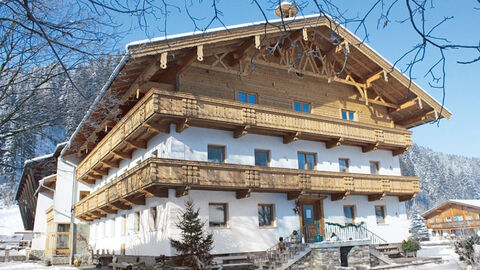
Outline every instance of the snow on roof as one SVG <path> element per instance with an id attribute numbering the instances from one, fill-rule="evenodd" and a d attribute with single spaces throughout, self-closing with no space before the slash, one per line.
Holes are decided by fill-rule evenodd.
<path id="1" fill-rule="evenodd" d="M 454 202 L 464 204 L 473 206 L 478 207 L 480 208 L 480 200 L 449 200 L 450 202 Z"/>
<path id="2" fill-rule="evenodd" d="M 24 166 L 25 166 L 30 163 L 43 160 L 49 158 L 53 157 L 53 153 L 49 153 L 51 154 L 48 154 L 32 158 L 33 159 L 29 159 L 24 162 Z"/>

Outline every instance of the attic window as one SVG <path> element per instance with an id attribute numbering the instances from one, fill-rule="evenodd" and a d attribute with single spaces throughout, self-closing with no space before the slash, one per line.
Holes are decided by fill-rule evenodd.
<path id="1" fill-rule="evenodd" d="M 310 107 L 311 107 L 309 103 L 307 103 L 295 101 L 294 104 L 294 110 L 298 112 L 310 113 Z"/>
<path id="2" fill-rule="evenodd" d="M 341 115 L 343 120 L 355 121 L 355 113 L 352 111 L 350 111 L 342 109 L 341 111 Z"/>
<path id="3" fill-rule="evenodd" d="M 257 95 L 252 93 L 240 92 L 238 92 L 237 96 L 237 100 L 243 103 L 256 104 L 257 104 Z"/>

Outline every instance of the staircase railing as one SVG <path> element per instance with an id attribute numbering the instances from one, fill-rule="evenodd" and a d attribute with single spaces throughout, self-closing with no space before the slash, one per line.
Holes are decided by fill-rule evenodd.
<path id="1" fill-rule="evenodd" d="M 326 239 L 330 239 L 334 234 L 339 241 L 346 240 L 366 240 L 366 239 L 370 240 L 371 244 L 383 244 L 388 242 L 365 227 L 364 224 L 356 225 L 349 225 L 343 226 L 339 224 L 326 222 L 325 225 L 325 233 Z"/>

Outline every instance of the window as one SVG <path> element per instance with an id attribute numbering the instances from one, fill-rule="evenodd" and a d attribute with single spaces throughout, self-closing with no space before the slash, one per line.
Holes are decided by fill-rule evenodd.
<path id="1" fill-rule="evenodd" d="M 352 121 L 356 120 L 355 119 L 355 113 L 352 111 L 344 110 L 342 109 L 341 111 L 342 119 Z"/>
<path id="2" fill-rule="evenodd" d="M 210 203 L 209 206 L 209 226 L 212 227 L 217 227 L 226 226 L 227 224 L 227 204 L 221 203 Z"/>
<path id="3" fill-rule="evenodd" d="M 237 99 L 239 101 L 243 103 L 256 104 L 257 104 L 257 95 L 252 93 L 238 92 Z"/>
<path id="4" fill-rule="evenodd" d="M 225 147 L 223 146 L 218 146 L 208 145 L 208 161 L 212 162 L 216 162 L 223 163 L 225 160 Z"/>
<path id="5" fill-rule="evenodd" d="M 122 216 L 122 235 L 126 235 L 127 229 L 127 215 L 125 214 L 123 215 Z"/>
<path id="6" fill-rule="evenodd" d="M 157 207 L 151 207 L 150 210 L 150 229 L 153 231 L 157 230 L 157 222 L 156 224 L 157 218 Z"/>
<path id="7" fill-rule="evenodd" d="M 87 197 L 90 193 L 90 191 L 80 191 L 79 200 L 81 200 Z"/>
<path id="8" fill-rule="evenodd" d="M 259 226 L 273 226 L 274 224 L 274 212 L 273 205 L 271 204 L 259 204 L 258 207 L 258 212 Z"/>
<path id="9" fill-rule="evenodd" d="M 377 224 L 380 224 L 385 223 L 385 206 L 381 205 L 377 206 L 375 206 L 375 213 Z"/>
<path id="10" fill-rule="evenodd" d="M 340 158 L 339 161 L 339 171 L 341 172 L 345 172 L 345 173 L 349 172 L 349 159 Z"/>
<path id="11" fill-rule="evenodd" d="M 451 222 L 451 220 L 452 222 L 451 217 L 446 217 L 446 222 Z"/>
<path id="12" fill-rule="evenodd" d="M 355 221 L 354 206 L 351 205 L 347 205 L 343 207 L 344 214 L 345 218 L 345 224 L 353 224 Z"/>
<path id="13" fill-rule="evenodd" d="M 294 110 L 299 112 L 310 113 L 310 104 L 306 103 L 300 102 L 295 101 L 294 104 Z"/>
<path id="14" fill-rule="evenodd" d="M 473 219 L 471 215 L 466 215 L 465 219 L 466 217 L 466 220 L 472 220 Z"/>
<path id="15" fill-rule="evenodd" d="M 270 155 L 269 150 L 255 150 L 255 165 L 257 166 L 261 166 L 268 167 L 270 162 Z"/>
<path id="16" fill-rule="evenodd" d="M 442 218 L 437 218 L 437 223 L 441 223 L 442 222 Z"/>
<path id="17" fill-rule="evenodd" d="M 56 249 L 69 249 L 69 246 L 70 224 L 58 224 L 57 227 L 57 231 L 56 235 L 57 239 L 56 244 Z"/>
<path id="18" fill-rule="evenodd" d="M 316 166 L 316 154 L 314 153 L 312 153 L 298 152 L 298 165 L 299 169 L 308 170 L 314 170 Z"/>
<path id="19" fill-rule="evenodd" d="M 454 221 L 463 221 L 463 216 L 454 216 Z"/>
<path id="20" fill-rule="evenodd" d="M 141 221 L 140 216 L 140 212 L 135 212 L 135 230 L 136 232 L 140 232 L 140 223 Z"/>
<path id="21" fill-rule="evenodd" d="M 370 161 L 370 173 L 375 175 L 379 174 L 379 162 L 377 161 Z"/>

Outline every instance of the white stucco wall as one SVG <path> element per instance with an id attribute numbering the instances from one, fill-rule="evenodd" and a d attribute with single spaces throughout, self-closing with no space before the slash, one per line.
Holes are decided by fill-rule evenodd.
<path id="1" fill-rule="evenodd" d="M 190 198 L 195 202 L 195 207 L 200 209 L 200 216 L 206 223 L 205 229 L 214 234 L 214 245 L 213 254 L 262 251 L 276 244 L 279 237 L 291 235 L 292 231 L 299 229 L 299 219 L 293 210 L 295 203 L 286 199 L 286 194 L 270 193 L 252 193 L 250 198 L 237 200 L 234 192 L 207 191 L 191 190 L 188 196 L 176 198 L 173 188 L 169 193 L 169 198 L 148 198 L 145 206 L 135 206 L 130 210 L 122 210 L 115 214 L 111 214 L 99 220 L 93 221 L 91 227 L 90 242 L 93 248 L 97 250 L 107 249 L 111 251 L 113 248 L 118 255 L 122 243 L 126 244 L 126 255 L 144 255 L 157 256 L 162 254 L 169 255 L 174 255 L 169 243 L 169 237 L 175 238 L 179 237 L 179 231 L 175 225 L 182 210 L 184 210 L 185 201 Z M 228 215 L 227 227 L 220 228 L 216 227 L 212 228 L 208 226 L 208 203 L 227 203 Z M 258 204 L 274 204 L 275 220 L 275 226 L 269 227 L 259 227 L 258 222 Z M 157 230 L 151 232 L 149 223 L 151 219 L 149 211 L 150 207 L 157 207 L 158 214 L 157 223 Z M 135 231 L 135 214 L 139 210 L 142 216 L 140 233 Z M 122 217 L 125 213 L 127 217 L 127 234 L 122 236 Z"/>
<path id="2" fill-rule="evenodd" d="M 54 197 L 54 222 L 58 223 L 62 222 L 63 223 L 71 221 L 71 213 L 72 203 L 78 202 L 79 194 L 79 190 L 90 190 L 92 188 L 80 182 L 75 180 L 75 164 L 78 163 L 75 157 L 69 156 L 67 157 L 59 158 L 57 164 L 57 172 L 56 189 Z M 72 191 L 73 187 L 76 190 Z"/>
<path id="3" fill-rule="evenodd" d="M 53 194 L 48 192 L 39 192 L 38 195 L 36 209 L 35 213 L 34 226 L 33 232 L 35 233 L 32 241 L 31 250 L 45 250 L 46 238 L 46 231 L 47 227 L 46 216 L 45 211 L 53 205 Z"/>
<path id="4" fill-rule="evenodd" d="M 367 229 L 373 232 L 388 242 L 400 242 L 408 238 L 409 222 L 407 219 L 405 204 L 404 202 L 399 202 L 397 197 L 391 196 L 387 196 L 382 200 L 369 202 L 367 196 L 361 196 L 353 195 L 347 197 L 345 200 L 331 201 L 330 197 L 324 200 L 324 209 L 325 221 L 334 223 L 345 224 L 345 219 L 343 209 L 343 205 L 353 205 L 355 214 L 355 223 L 365 222 L 365 225 Z M 375 213 L 375 205 L 381 205 L 385 206 L 385 223 L 377 225 Z"/>
<path id="5" fill-rule="evenodd" d="M 163 158 L 180 159 L 202 161 L 207 161 L 207 145 L 224 145 L 226 149 L 225 163 L 255 165 L 254 154 L 254 149 L 270 150 L 270 167 L 298 168 L 297 151 L 317 153 L 317 170 L 324 171 L 339 171 L 338 158 L 349 158 L 351 173 L 370 173 L 369 161 L 378 161 L 380 167 L 379 174 L 388 175 L 401 175 L 398 155 L 393 157 L 391 151 L 379 150 L 363 153 L 361 147 L 349 146 L 341 146 L 327 149 L 324 142 L 300 140 L 284 145 L 281 137 L 267 136 L 248 134 L 238 139 L 234 139 L 232 132 L 212 129 L 191 127 L 180 133 L 175 133 L 175 125 L 172 125 L 170 134 L 158 134 L 149 141 L 146 148 L 133 151 L 131 160 L 121 160 L 119 168 L 111 168 L 108 174 L 94 186 L 94 191 L 122 174 L 142 161 L 152 156 L 152 152 L 157 150 L 157 156 Z"/>

